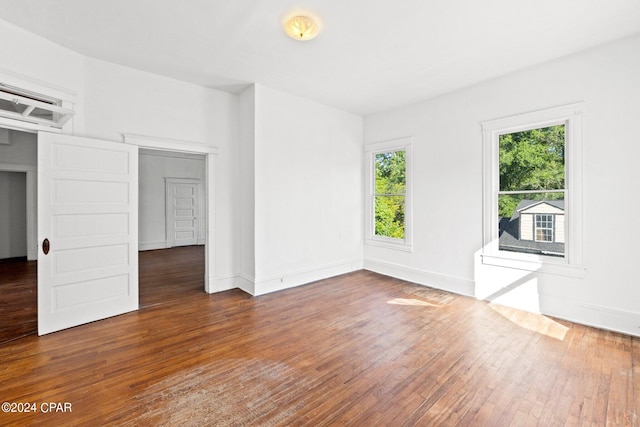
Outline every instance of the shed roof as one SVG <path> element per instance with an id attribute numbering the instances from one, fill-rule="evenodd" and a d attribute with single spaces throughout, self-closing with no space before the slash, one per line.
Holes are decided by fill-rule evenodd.
<path id="1" fill-rule="evenodd" d="M 552 206 L 564 211 L 564 198 L 559 200 L 521 200 L 516 209 L 516 214 L 522 211 L 544 203 Z"/>

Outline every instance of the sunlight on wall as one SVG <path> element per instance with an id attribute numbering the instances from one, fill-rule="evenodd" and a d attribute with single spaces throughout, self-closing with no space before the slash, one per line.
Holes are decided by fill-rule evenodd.
<path id="1" fill-rule="evenodd" d="M 559 340 L 564 340 L 569 328 L 558 322 L 541 314 L 542 297 L 539 280 L 535 271 L 528 271 L 515 268 L 506 268 L 482 263 L 482 250 L 475 252 L 475 281 L 476 285 L 475 294 L 476 298 L 488 301 L 488 307 L 505 318 L 523 328 Z"/>
<path id="2" fill-rule="evenodd" d="M 510 321 L 525 329 L 562 341 L 565 337 L 569 329 L 569 328 L 554 320 L 543 315 L 525 312 L 507 307 L 493 304 L 487 304 L 490 308 Z"/>
<path id="3" fill-rule="evenodd" d="M 516 280 L 509 280 L 507 285 L 485 299 L 491 302 L 534 313 L 540 313 L 540 298 L 537 278 L 531 276 L 530 272 Z M 523 273 L 519 271 L 517 273 Z"/>
<path id="4" fill-rule="evenodd" d="M 482 264 L 482 251 L 477 251 L 475 257 L 475 297 L 484 300 L 535 313 L 540 313 L 541 301 L 538 279 L 535 272 L 511 268 L 507 268 L 491 265 Z"/>

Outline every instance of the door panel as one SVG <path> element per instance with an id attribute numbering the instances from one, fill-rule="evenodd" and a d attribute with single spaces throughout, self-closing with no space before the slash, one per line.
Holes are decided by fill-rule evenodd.
<path id="1" fill-rule="evenodd" d="M 198 180 L 190 179 L 168 178 L 166 183 L 167 189 L 167 231 L 168 241 L 170 246 L 182 246 L 198 244 L 199 231 L 200 185 Z"/>
<path id="2" fill-rule="evenodd" d="M 138 309 L 138 259 L 137 255 L 138 223 L 138 147 L 120 143 L 41 132 L 38 136 L 38 234 L 39 238 L 38 287 L 38 326 L 40 335 Z M 49 239 L 50 252 L 45 255 L 42 246 L 44 239 Z"/>

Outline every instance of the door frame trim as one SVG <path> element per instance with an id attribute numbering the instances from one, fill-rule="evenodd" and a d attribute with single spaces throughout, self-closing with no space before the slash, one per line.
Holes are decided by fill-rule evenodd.
<path id="1" fill-rule="evenodd" d="M 215 160 L 218 151 L 217 147 L 196 142 L 135 134 L 123 133 L 123 139 L 126 144 L 136 145 L 140 148 L 187 153 L 200 154 L 205 155 L 204 216 L 204 220 L 201 225 L 205 227 L 205 292 L 210 293 L 214 293 L 215 275 Z"/>

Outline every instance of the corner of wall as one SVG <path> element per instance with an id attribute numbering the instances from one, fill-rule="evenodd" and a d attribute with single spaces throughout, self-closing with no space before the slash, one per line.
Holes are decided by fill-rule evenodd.
<path id="1" fill-rule="evenodd" d="M 291 288 L 309 284 L 313 282 L 363 269 L 362 260 L 358 259 L 345 261 L 308 270 L 289 273 L 280 277 L 259 280 L 254 283 L 254 295 L 261 295 Z"/>
<path id="2" fill-rule="evenodd" d="M 213 277 L 209 278 L 210 288 L 206 291 L 209 293 L 215 293 L 222 292 L 234 289 L 239 289 L 250 295 L 255 296 L 255 283 L 254 279 L 242 274 L 237 274 L 225 277 Z"/>

